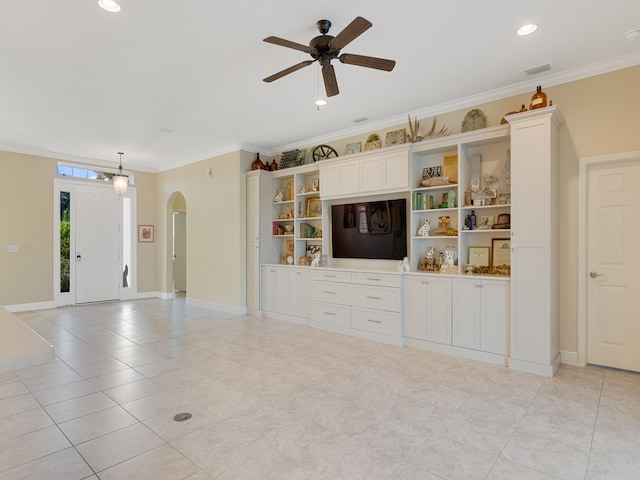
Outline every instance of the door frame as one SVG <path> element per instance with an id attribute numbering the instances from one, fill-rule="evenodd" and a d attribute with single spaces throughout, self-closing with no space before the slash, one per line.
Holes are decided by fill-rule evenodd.
<path id="1" fill-rule="evenodd" d="M 112 184 L 105 185 L 97 181 L 87 181 L 71 178 L 55 178 L 53 192 L 53 298 L 55 306 L 76 305 L 75 287 L 76 277 L 74 254 L 76 249 L 74 233 L 70 239 L 70 250 L 71 254 L 70 265 L 70 289 L 68 293 L 60 291 L 60 263 L 59 259 L 60 243 L 60 192 L 65 191 L 71 192 L 71 221 L 72 229 L 76 221 L 74 204 L 76 194 L 75 189 L 76 185 L 93 186 L 97 188 L 113 188 Z M 119 206 L 119 231 L 123 232 L 122 204 L 122 196 L 131 199 L 131 265 L 137 265 L 136 212 L 136 189 L 131 184 L 125 194 L 120 197 Z M 137 298 L 137 267 L 130 270 L 129 285 L 126 289 L 122 287 L 122 281 L 119 282 L 119 300 Z M 122 240 L 119 246 L 119 257 L 122 258 L 123 248 Z"/>
<path id="2" fill-rule="evenodd" d="M 587 322 L 587 298 L 588 246 L 587 242 L 588 228 L 588 176 L 591 168 L 604 165 L 614 165 L 620 163 L 634 161 L 640 162 L 640 151 L 634 151 L 579 158 L 578 215 L 578 341 L 577 363 L 581 366 L 587 365 L 587 343 L 588 339 Z"/>

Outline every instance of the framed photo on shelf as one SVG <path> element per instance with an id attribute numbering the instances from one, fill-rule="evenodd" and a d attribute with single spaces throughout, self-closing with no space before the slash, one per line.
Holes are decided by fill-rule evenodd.
<path id="1" fill-rule="evenodd" d="M 480 229 L 487 230 L 492 228 L 494 221 L 494 217 L 492 216 L 480 216 L 480 223 L 478 227 Z"/>
<path id="2" fill-rule="evenodd" d="M 479 267 L 490 267 L 490 247 L 478 246 L 470 246 L 468 253 L 468 264 L 473 265 Z"/>
<path id="3" fill-rule="evenodd" d="M 306 201 L 306 217 L 309 218 L 314 217 L 318 217 L 322 216 L 322 201 L 318 196 L 313 198 L 308 198 Z"/>
<path id="4" fill-rule="evenodd" d="M 493 238 L 492 241 L 492 263 L 491 265 L 495 267 L 504 265 L 509 266 L 511 265 L 511 244 L 509 238 Z"/>
<path id="5" fill-rule="evenodd" d="M 285 243 L 285 249 L 284 254 L 287 256 L 293 256 L 294 254 L 294 240 L 287 239 Z"/>
<path id="6" fill-rule="evenodd" d="M 138 225 L 138 242 L 154 242 L 154 225 Z"/>

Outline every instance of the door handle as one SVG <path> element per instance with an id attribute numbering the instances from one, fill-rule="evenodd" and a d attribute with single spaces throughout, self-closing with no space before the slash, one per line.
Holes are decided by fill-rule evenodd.
<path id="1" fill-rule="evenodd" d="M 589 274 L 590 277 L 595 279 L 596 278 L 600 276 L 602 276 L 605 274 L 598 273 L 595 271 L 591 271 Z"/>

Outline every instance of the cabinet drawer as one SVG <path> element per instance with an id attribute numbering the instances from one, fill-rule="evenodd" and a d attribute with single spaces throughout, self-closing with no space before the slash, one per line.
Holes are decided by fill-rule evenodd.
<path id="1" fill-rule="evenodd" d="M 316 301 L 347 305 L 351 305 L 352 290 L 351 285 L 347 284 L 324 282 L 318 282 L 316 281 L 312 283 L 312 299 Z"/>
<path id="2" fill-rule="evenodd" d="M 399 288 L 383 287 L 374 287 L 354 285 L 353 304 L 355 306 L 371 309 L 378 309 L 388 311 L 397 312 L 401 312 L 401 296 Z"/>
<path id="3" fill-rule="evenodd" d="M 350 327 L 351 311 L 351 307 L 342 305 L 331 304 L 322 302 L 313 302 L 312 321 L 326 324 L 348 328 Z"/>
<path id="4" fill-rule="evenodd" d="M 352 313 L 352 319 L 351 326 L 356 329 L 361 330 L 388 335 L 400 335 L 401 329 L 401 318 L 399 313 L 386 312 L 375 310 L 365 309 L 354 307 Z"/>
<path id="5" fill-rule="evenodd" d="M 351 272 L 347 271 L 327 270 L 313 270 L 313 280 L 332 282 L 336 282 L 351 283 Z"/>
<path id="6" fill-rule="evenodd" d="M 377 286 L 396 287 L 401 287 L 401 277 L 400 275 L 359 272 L 352 272 L 352 283 Z"/>

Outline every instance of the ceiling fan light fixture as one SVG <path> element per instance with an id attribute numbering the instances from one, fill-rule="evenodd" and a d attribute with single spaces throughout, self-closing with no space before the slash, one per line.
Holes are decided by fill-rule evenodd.
<path id="1" fill-rule="evenodd" d="M 535 24 L 526 24 L 517 29 L 516 33 L 520 36 L 525 36 L 529 35 L 533 33 L 537 30 L 538 26 Z"/>
<path id="2" fill-rule="evenodd" d="M 120 5 L 114 0 L 98 0 L 98 5 L 104 10 L 108 12 L 115 13 L 119 12 L 121 9 Z"/>
<path id="3" fill-rule="evenodd" d="M 316 106 L 323 106 L 327 104 L 327 101 L 323 98 L 320 98 L 316 99 L 315 102 L 314 102 Z"/>

